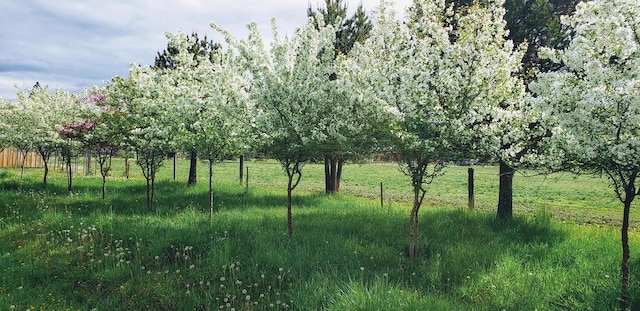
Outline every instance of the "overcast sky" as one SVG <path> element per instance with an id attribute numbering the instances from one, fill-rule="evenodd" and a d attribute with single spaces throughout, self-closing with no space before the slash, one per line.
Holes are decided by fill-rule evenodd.
<path id="1" fill-rule="evenodd" d="M 171 1 L 143 0 L 0 0 L 0 97 L 15 101 L 15 86 L 32 87 L 37 80 L 42 85 L 48 85 L 50 90 L 61 88 L 73 92 L 96 85 L 101 86 L 113 76 L 126 76 L 130 62 L 146 65 L 152 64 L 157 52 L 163 50 L 167 43 L 165 32 L 188 33 L 195 31 L 200 35 L 220 42 L 224 39 L 208 26 L 214 21 L 237 36 L 244 38 L 248 34 L 246 24 L 256 21 L 264 37 L 271 37 L 270 21 L 273 16 L 277 19 L 281 34 L 291 33 L 306 22 L 306 11 L 310 2 L 314 8 L 325 0 L 175 0 Z M 379 0 L 348 0 L 351 10 L 361 3 L 370 14 L 379 4 Z M 395 6 L 401 12 L 412 0 L 395 0 Z"/>

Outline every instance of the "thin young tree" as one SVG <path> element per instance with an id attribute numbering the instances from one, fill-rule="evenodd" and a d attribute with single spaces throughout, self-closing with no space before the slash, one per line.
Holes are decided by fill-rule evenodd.
<path id="1" fill-rule="evenodd" d="M 292 193 L 301 180 L 303 163 L 318 156 L 318 145 L 326 138 L 326 134 L 320 130 L 317 124 L 323 124 L 327 105 L 333 105 L 336 92 L 345 92 L 338 87 L 342 81 L 336 73 L 334 53 L 335 28 L 331 25 L 325 25 L 320 21 L 311 18 L 305 27 L 299 29 L 289 38 L 280 38 L 274 19 L 272 23 L 274 34 L 270 49 L 266 49 L 255 24 L 250 24 L 250 34 L 248 40 L 238 41 L 215 24 L 211 25 L 225 35 L 228 43 L 238 52 L 251 80 L 249 95 L 252 102 L 253 127 L 263 148 L 281 163 L 287 175 L 287 231 L 290 237 L 293 233 L 292 218 Z M 343 128 L 353 126 L 342 119 L 336 119 L 332 129 L 337 133 L 341 133 Z M 320 23 L 319 27 L 314 26 L 316 21 Z M 337 79 L 329 79 L 334 74 Z"/>
<path id="2" fill-rule="evenodd" d="M 204 62 L 214 62 L 219 58 L 218 53 L 221 48 L 221 45 L 210 40 L 205 36 L 201 38 L 195 31 L 188 36 L 189 40 L 186 52 L 191 59 L 188 61 L 189 65 L 195 67 Z M 192 110 L 190 115 L 182 115 L 179 121 L 188 132 L 184 133 L 186 137 L 180 145 L 188 153 L 190 161 L 189 172 L 187 184 L 191 186 L 196 184 L 197 180 L 197 159 L 198 161 L 197 147 L 191 143 L 189 136 L 198 135 L 194 132 L 198 131 L 190 126 L 195 123 L 197 118 L 197 110 Z M 186 53 L 170 41 L 166 49 L 157 53 L 153 68 L 167 74 L 172 70 L 185 66 L 185 61 L 187 60 L 184 56 L 180 57 L 177 55 Z M 177 59 L 182 57 L 182 60 Z"/>
<path id="3" fill-rule="evenodd" d="M 521 49 L 515 50 L 511 41 L 505 39 L 502 2 L 496 1 L 486 6 L 474 5 L 463 11 L 457 10 L 443 1 L 414 1 L 412 14 L 408 22 L 399 20 L 386 2 L 378 8 L 377 24 L 370 39 L 363 46 L 362 50 L 356 49 L 356 57 L 366 73 L 370 86 L 360 88 L 366 92 L 375 94 L 393 117 L 391 132 L 395 135 L 391 145 L 400 156 L 401 170 L 411 178 L 414 196 L 409 226 L 409 257 L 419 256 L 418 213 L 426 193 L 424 186 L 442 173 L 444 162 L 481 152 L 497 151 L 500 141 L 496 136 L 507 120 L 518 120 L 517 100 L 523 91 L 522 82 L 512 75 L 518 69 L 522 53 Z"/>
<path id="4" fill-rule="evenodd" d="M 575 15 L 563 17 L 562 23 L 572 28 L 575 34 L 565 49 L 542 49 L 541 56 L 563 66 L 561 70 L 540 74 L 530 87 L 537 96 L 535 104 L 540 110 L 546 127 L 551 129 L 552 136 L 546 139 L 546 149 L 549 153 L 548 161 L 542 164 L 552 167 L 568 167 L 580 172 L 607 176 L 611 182 L 615 195 L 623 205 L 621 236 L 621 247 L 622 251 L 620 309 L 627 310 L 631 307 L 629 299 L 630 257 L 628 228 L 630 209 L 635 198 L 640 192 L 640 3 L 633 0 L 596 0 L 579 3 Z"/>
<path id="5" fill-rule="evenodd" d="M 170 80 L 167 84 L 173 100 L 174 115 L 178 120 L 175 124 L 182 124 L 178 132 L 182 142 L 186 144 L 204 160 L 208 161 L 209 175 L 209 217 L 212 217 L 214 210 L 213 167 L 216 162 L 223 160 L 225 156 L 241 153 L 245 129 L 248 122 L 244 121 L 247 117 L 245 84 L 235 63 L 235 56 L 229 51 L 224 51 L 220 47 L 215 54 L 198 55 L 195 59 L 189 48 L 194 46 L 194 37 L 179 35 L 167 34 L 169 41 L 169 45 L 175 52 L 173 56 L 174 66 L 171 71 L 165 73 L 165 77 Z M 189 120 L 188 125 L 180 121 Z"/>

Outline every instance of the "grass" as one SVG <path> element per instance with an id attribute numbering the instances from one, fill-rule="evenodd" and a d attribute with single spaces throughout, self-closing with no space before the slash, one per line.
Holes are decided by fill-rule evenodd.
<path id="1" fill-rule="evenodd" d="M 392 165 L 349 165 L 345 169 L 342 195 L 323 196 L 322 166 L 305 165 L 303 181 L 294 194 L 294 237 L 287 238 L 284 188 L 287 178 L 275 162 L 249 162 L 249 193 L 239 184 L 237 163 L 226 162 L 215 167 L 217 213 L 209 221 L 204 164 L 196 187 L 185 187 L 187 161 L 178 161 L 178 181 L 173 181 L 170 163 L 159 174 L 157 210 L 146 211 L 144 185 L 138 168 L 132 167 L 133 176 L 127 181 L 116 166 L 108 183 L 107 201 L 100 200 L 100 178 L 79 176 L 74 181 L 74 194 L 67 194 L 64 174 L 54 172 L 46 189 L 40 184 L 41 170 L 29 170 L 22 181 L 17 170 L 3 170 L 0 177 L 0 307 L 18 310 L 433 310 L 614 310 L 618 305 L 620 251 L 618 221 L 620 209 L 604 179 L 563 175 L 525 178 L 518 176 L 514 185 L 516 210 L 513 221 L 496 221 L 493 211 L 497 196 L 497 167 L 476 167 L 476 211 L 463 208 L 466 204 L 466 167 L 453 167 L 429 188 L 429 203 L 421 213 L 422 256 L 416 260 L 406 258 L 409 189 L 407 179 Z M 633 254 L 640 246 L 640 233 L 634 230 L 631 234 L 632 264 L 631 290 L 634 308 L 640 308 L 640 259 Z M 385 185 L 385 207 L 379 208 L 379 182 Z"/>

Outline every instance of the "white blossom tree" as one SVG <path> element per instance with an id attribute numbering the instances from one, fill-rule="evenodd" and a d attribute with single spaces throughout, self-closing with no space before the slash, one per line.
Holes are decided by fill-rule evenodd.
<path id="1" fill-rule="evenodd" d="M 254 128 L 257 132 L 263 147 L 281 163 L 288 177 L 287 194 L 288 235 L 292 234 L 292 223 L 291 200 L 292 192 L 301 180 L 303 163 L 319 156 L 321 148 L 329 142 L 336 143 L 347 141 L 352 133 L 364 133 L 366 126 L 352 121 L 349 117 L 352 108 L 357 108 L 361 99 L 350 93 L 351 88 L 344 87 L 348 82 L 348 74 L 340 71 L 339 59 L 334 59 L 335 28 L 331 25 L 325 25 L 321 19 L 315 21 L 311 18 L 305 27 L 298 29 L 291 37 L 280 38 L 274 19 L 272 23 L 274 35 L 270 49 L 266 48 L 255 24 L 249 25 L 250 33 L 248 40 L 236 41 L 230 34 L 213 23 L 212 26 L 226 35 L 227 42 L 238 51 L 251 81 L 250 92 Z M 359 113 L 353 117 L 362 117 Z M 338 102 L 343 105 L 334 105 Z"/>
<path id="2" fill-rule="evenodd" d="M 49 170 L 48 162 L 50 156 L 66 142 L 58 133 L 65 125 L 76 121 L 84 108 L 83 104 L 76 101 L 76 95 L 60 89 L 51 92 L 47 92 L 47 87 L 42 87 L 38 84 L 31 89 L 18 89 L 17 94 L 18 99 L 14 119 L 14 136 L 11 144 L 25 152 L 34 150 L 40 154 L 44 164 L 44 171 L 43 182 L 46 186 Z"/>
<path id="3" fill-rule="evenodd" d="M 182 125 L 178 130 L 179 140 L 197 152 L 204 160 L 208 161 L 209 173 L 209 217 L 212 217 L 214 209 L 213 176 L 213 166 L 216 161 L 222 160 L 226 156 L 240 153 L 244 146 L 245 133 L 248 126 L 247 117 L 247 101 L 245 89 L 246 84 L 242 78 L 240 68 L 236 65 L 234 56 L 231 51 L 223 51 L 222 48 L 208 55 L 201 55 L 207 59 L 194 59 L 194 54 L 189 52 L 189 48 L 194 45 L 194 38 L 183 35 L 167 34 L 169 45 L 178 52 L 173 56 L 174 68 L 165 72 L 170 97 L 174 107 L 173 117 L 182 120 L 186 119 L 192 122 L 187 125 L 183 122 L 175 122 Z"/>
<path id="4" fill-rule="evenodd" d="M 546 127 L 551 128 L 552 136 L 546 140 L 546 149 L 550 152 L 548 166 L 572 168 L 580 172 L 608 175 L 616 195 L 623 205 L 623 216 L 621 232 L 622 259 L 621 268 L 621 289 L 620 308 L 625 311 L 629 306 L 629 249 L 628 238 L 629 214 L 632 203 L 640 190 L 640 2 L 633 0 L 596 0 L 580 3 L 574 15 L 562 17 L 562 23 L 571 27 L 575 33 L 569 45 L 563 50 L 543 49 L 540 55 L 564 66 L 560 71 L 541 74 L 530 87 L 537 96 L 535 104 L 539 107 Z"/>
<path id="5" fill-rule="evenodd" d="M 515 50 L 512 42 L 506 39 L 505 23 L 503 17 L 502 1 L 491 1 L 485 5 L 472 5 L 463 12 L 455 11 L 442 0 L 414 1 L 409 22 L 405 22 L 396 17 L 396 13 L 387 9 L 390 5 L 384 1 L 378 9 L 377 23 L 369 40 L 360 48 L 354 49 L 355 56 L 368 79 L 369 86 L 360 88 L 365 92 L 375 94 L 392 116 L 393 149 L 400 155 L 401 170 L 411 178 L 414 196 L 409 228 L 409 257 L 415 257 L 419 254 L 418 223 L 418 213 L 426 193 L 425 185 L 441 174 L 444 167 L 444 160 L 451 160 L 472 154 L 490 155 L 497 158 L 504 150 L 504 143 L 512 139 L 504 131 L 513 120 L 517 119 L 519 101 L 524 91 L 522 82 L 512 74 L 518 70 L 522 49 Z"/>
<path id="6" fill-rule="evenodd" d="M 118 120 L 117 127 L 125 135 L 126 143 L 135 150 L 136 162 L 141 168 L 146 181 L 147 195 L 146 202 L 149 210 L 154 209 L 154 198 L 156 174 L 166 158 L 167 154 L 175 150 L 175 138 L 177 130 L 173 121 L 170 96 L 168 91 L 167 79 L 162 75 L 148 67 L 139 66 L 135 64 L 131 64 L 128 78 L 114 77 L 112 83 L 107 89 L 107 93 L 109 105 L 125 117 Z"/>

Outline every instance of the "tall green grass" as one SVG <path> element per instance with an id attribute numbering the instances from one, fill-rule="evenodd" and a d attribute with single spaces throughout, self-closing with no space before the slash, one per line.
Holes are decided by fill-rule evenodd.
<path id="1" fill-rule="evenodd" d="M 303 169 L 303 188 L 294 192 L 293 238 L 286 237 L 285 199 L 280 168 L 272 163 L 249 163 L 249 192 L 238 182 L 237 164 L 229 162 L 216 167 L 216 213 L 210 221 L 206 212 L 207 191 L 201 171 L 199 185 L 187 188 L 185 163 L 179 160 L 179 181 L 173 181 L 171 168 L 163 168 L 158 185 L 156 211 L 146 210 L 144 180 L 135 174 L 127 181 L 115 171 L 108 183 L 107 201 L 100 200 L 100 178 L 77 176 L 73 194 L 67 194 L 64 175 L 54 173 L 47 188 L 42 186 L 38 169 L 30 171 L 22 181 L 18 171 L 4 170 L 0 177 L 0 305 L 3 309 L 28 310 L 363 310 L 616 310 L 619 287 L 619 230 L 614 226 L 588 226 L 558 222 L 553 213 L 563 206 L 548 206 L 538 198 L 516 197 L 522 209 L 512 221 L 498 221 L 491 210 L 490 191 L 479 197 L 487 209 L 464 210 L 465 198 L 452 200 L 467 189 L 456 180 L 466 172 L 462 168 L 443 177 L 444 188 L 431 188 L 432 206 L 422 210 L 420 220 L 421 258 L 413 260 L 406 257 L 408 210 L 402 198 L 404 177 L 392 172 L 393 166 L 373 166 L 378 172 L 362 173 L 362 179 L 354 177 L 367 166 L 351 165 L 346 168 L 342 195 L 324 196 L 321 166 L 309 165 Z M 640 308 L 640 260 L 632 255 L 632 306 Z M 379 207 L 375 176 L 385 179 L 391 204 Z M 563 190 L 527 185 L 549 197 L 564 197 Z M 587 199 L 574 208 L 601 200 L 598 192 L 581 194 Z M 596 188 L 594 179 L 561 181 L 583 185 L 584 189 Z M 617 211 L 612 207 L 592 207 L 612 219 Z M 640 233 L 631 232 L 631 250 L 640 248 Z M 489 176 L 494 168 L 484 168 Z M 365 198 L 349 195 L 357 192 Z"/>

